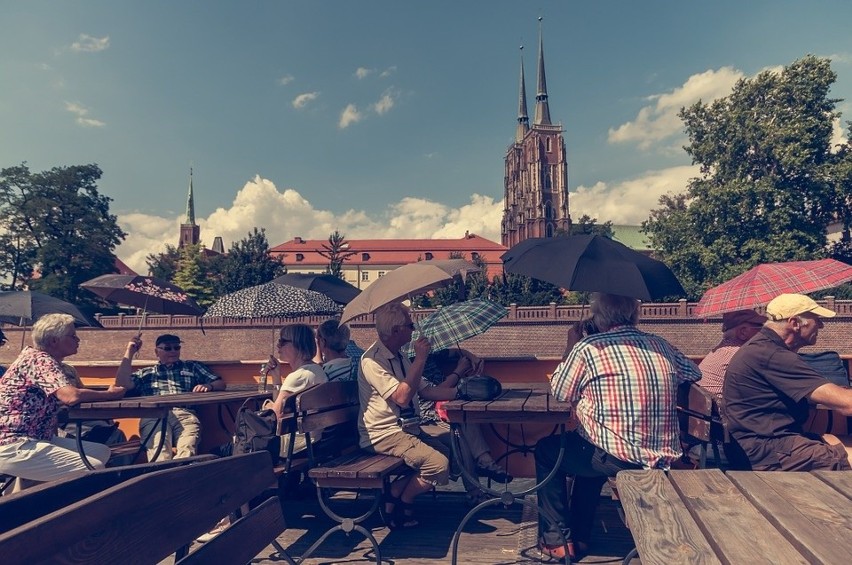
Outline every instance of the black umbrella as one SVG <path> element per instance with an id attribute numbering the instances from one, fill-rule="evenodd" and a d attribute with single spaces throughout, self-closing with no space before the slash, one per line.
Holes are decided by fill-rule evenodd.
<path id="1" fill-rule="evenodd" d="M 547 238 L 532 238 L 521 242 L 502 255 L 505 272 L 525 275 L 554 284 L 568 290 L 601 292 L 638 298 L 647 301 L 672 296 L 683 296 L 685 292 L 678 280 L 666 265 L 620 243 L 599 235 L 577 235 Z"/>
<path id="2" fill-rule="evenodd" d="M 339 304 L 347 304 L 361 292 L 357 287 L 336 276 L 328 274 L 317 274 L 289 273 L 276 278 L 272 282 L 315 291 L 324 294 Z"/>
<path id="3" fill-rule="evenodd" d="M 161 314 L 178 314 L 200 316 L 204 310 L 183 290 L 177 286 L 157 278 L 149 276 L 108 274 L 82 283 L 80 286 L 94 293 L 108 301 L 123 305 L 136 307 Z"/>
<path id="4" fill-rule="evenodd" d="M 82 313 L 75 305 L 68 302 L 42 293 L 31 291 L 2 291 L 0 295 L 0 321 L 20 326 L 28 326 L 46 314 L 55 313 L 63 313 L 71 315 L 77 325 L 96 327 L 102 327 L 98 322 L 91 319 Z"/>
<path id="5" fill-rule="evenodd" d="M 295 317 L 311 315 L 336 315 L 343 309 L 330 298 L 318 292 L 273 282 L 246 288 L 220 297 L 205 313 L 204 319 L 216 317 L 247 319 L 269 317 Z"/>

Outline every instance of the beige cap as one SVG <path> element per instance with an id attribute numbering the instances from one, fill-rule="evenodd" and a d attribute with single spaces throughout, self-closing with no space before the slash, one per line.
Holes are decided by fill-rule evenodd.
<path id="1" fill-rule="evenodd" d="M 759 324 L 761 325 L 767 321 L 767 317 L 760 314 L 752 310 L 739 310 L 732 312 L 724 313 L 722 317 L 722 332 L 727 331 L 745 323 Z"/>
<path id="2" fill-rule="evenodd" d="M 766 309 L 766 313 L 770 320 L 777 321 L 785 320 L 801 314 L 810 312 L 820 317 L 829 318 L 836 316 L 836 312 L 820 306 L 812 299 L 807 296 L 800 294 L 781 294 L 768 303 Z"/>

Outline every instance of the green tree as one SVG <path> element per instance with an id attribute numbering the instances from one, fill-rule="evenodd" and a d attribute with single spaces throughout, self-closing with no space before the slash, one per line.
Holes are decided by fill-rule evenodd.
<path id="1" fill-rule="evenodd" d="M 10 289 L 24 286 L 73 302 L 96 303 L 95 296 L 81 290 L 79 284 L 91 278 L 116 271 L 114 249 L 127 236 L 119 227 L 115 216 L 109 213 L 110 198 L 99 194 L 96 184 L 103 172 L 96 164 L 60 167 L 34 174 L 24 164 L 0 170 L 0 247 L 5 255 L 0 262 L 0 278 L 7 279 Z"/>
<path id="2" fill-rule="evenodd" d="M 495 277 L 488 289 L 488 298 L 505 306 L 513 303 L 522 306 L 535 306 L 546 305 L 552 302 L 559 304 L 564 302 L 562 291 L 553 284 L 523 275 L 506 273 L 502 276 Z"/>
<path id="3" fill-rule="evenodd" d="M 259 230 L 256 226 L 246 237 L 239 241 L 233 243 L 227 255 L 223 260 L 220 272 L 220 278 L 217 288 L 219 294 L 225 294 L 252 286 L 266 283 L 283 274 L 286 270 L 280 257 L 272 257 L 269 253 L 270 246 L 263 228 Z"/>
<path id="4" fill-rule="evenodd" d="M 215 281 L 211 277 L 200 243 L 194 245 L 187 245 L 179 249 L 179 260 L 178 267 L 171 282 L 177 285 L 193 298 L 199 305 L 206 307 L 213 303 Z"/>
<path id="5" fill-rule="evenodd" d="M 179 265 L 180 253 L 179 248 L 167 243 L 165 252 L 147 255 L 146 260 L 150 275 L 168 281 L 172 281 Z"/>
<path id="6" fill-rule="evenodd" d="M 597 218 L 593 218 L 585 214 L 575 222 L 572 222 L 567 232 L 561 228 L 556 230 L 556 236 L 569 235 L 578 235 L 593 234 L 600 235 L 612 239 L 614 235 L 611 221 L 607 221 L 599 225 Z"/>
<path id="7" fill-rule="evenodd" d="M 344 278 L 343 271 L 343 265 L 346 260 L 358 252 L 349 249 L 349 245 L 345 239 L 345 235 L 341 234 L 337 229 L 328 238 L 328 244 L 322 244 L 324 251 L 318 251 L 319 254 L 330 261 L 326 269 L 326 273 L 330 274 L 342 279 Z"/>
<path id="8" fill-rule="evenodd" d="M 702 101 L 680 111 L 690 143 L 684 148 L 700 168 L 700 176 L 690 180 L 685 194 L 664 196 L 643 226 L 658 257 L 671 266 L 693 300 L 708 287 L 722 282 L 760 263 L 817 258 L 825 255 L 827 226 L 834 216 L 842 213 L 848 190 L 837 176 L 839 158 L 830 148 L 833 120 L 838 117 L 837 101 L 827 96 L 836 77 L 828 60 L 808 55 L 778 72 L 766 71 L 751 79 L 740 79 L 729 96 L 705 105 Z"/>

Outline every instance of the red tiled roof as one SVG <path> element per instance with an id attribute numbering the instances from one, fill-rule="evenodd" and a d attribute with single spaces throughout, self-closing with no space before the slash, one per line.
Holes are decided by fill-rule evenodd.
<path id="1" fill-rule="evenodd" d="M 489 278 L 502 272 L 502 263 L 499 257 L 507 251 L 507 247 L 474 234 L 468 234 L 460 239 L 347 239 L 348 251 L 356 252 L 346 260 L 346 265 L 357 266 L 384 267 L 392 268 L 420 260 L 437 259 L 449 259 L 451 253 L 462 253 L 469 261 L 476 254 L 488 264 Z M 271 248 L 270 253 L 276 255 L 284 254 L 284 263 L 292 267 L 303 266 L 325 267 L 328 263 L 328 259 L 320 255 L 319 251 L 325 251 L 324 245 L 328 245 L 328 240 L 307 240 L 298 237 Z"/>
<path id="2" fill-rule="evenodd" d="M 125 264 L 121 259 L 116 256 L 114 264 L 117 270 L 118 274 L 123 275 L 139 275 Z"/>

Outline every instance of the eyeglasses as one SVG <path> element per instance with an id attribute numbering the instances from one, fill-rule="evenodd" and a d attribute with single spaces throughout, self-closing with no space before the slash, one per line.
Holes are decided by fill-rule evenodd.
<path id="1" fill-rule="evenodd" d="M 158 346 L 158 350 L 159 349 L 166 352 L 176 351 L 180 351 L 181 349 L 181 345 L 171 345 L 169 346 Z"/>

